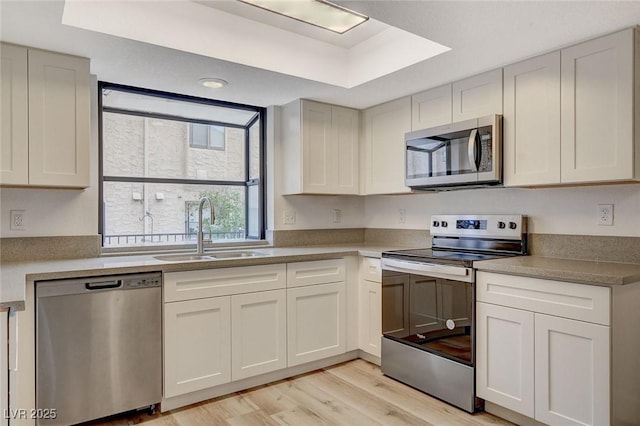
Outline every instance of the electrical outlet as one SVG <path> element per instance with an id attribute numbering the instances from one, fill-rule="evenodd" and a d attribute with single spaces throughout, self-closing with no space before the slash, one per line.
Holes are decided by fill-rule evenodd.
<path id="1" fill-rule="evenodd" d="M 10 210 L 10 230 L 18 231 L 22 231 L 26 230 L 26 210 Z"/>
<path id="2" fill-rule="evenodd" d="M 293 210 L 284 210 L 283 215 L 283 224 L 288 225 L 294 225 L 296 222 L 296 212 Z"/>
<path id="3" fill-rule="evenodd" d="M 613 226 L 614 205 L 612 204 L 598 204 L 598 225 L 605 226 Z"/>
<path id="4" fill-rule="evenodd" d="M 401 224 L 405 224 L 406 222 L 406 209 L 400 209 L 398 210 L 399 214 L 399 223 Z"/>
<path id="5" fill-rule="evenodd" d="M 333 212 L 333 222 L 336 223 L 340 223 L 341 221 L 341 210 L 339 209 L 334 209 Z"/>

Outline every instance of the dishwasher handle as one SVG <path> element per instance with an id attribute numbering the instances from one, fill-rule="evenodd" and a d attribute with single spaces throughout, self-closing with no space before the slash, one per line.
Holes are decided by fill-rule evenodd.
<path id="1" fill-rule="evenodd" d="M 109 281 L 95 282 L 91 282 L 85 283 L 85 290 L 98 290 L 113 289 L 117 288 L 122 287 L 122 280 L 111 280 Z"/>

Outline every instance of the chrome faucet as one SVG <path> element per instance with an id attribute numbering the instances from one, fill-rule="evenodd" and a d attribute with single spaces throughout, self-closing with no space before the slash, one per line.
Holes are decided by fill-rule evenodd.
<path id="1" fill-rule="evenodd" d="M 153 241 L 153 226 L 154 220 L 153 216 L 149 211 L 145 211 L 145 213 L 140 219 L 139 217 L 139 221 L 143 222 L 143 234 L 145 234 L 144 229 L 144 219 L 148 217 L 150 220 L 150 229 L 151 239 L 150 241 Z M 143 235 L 142 242 L 148 241 Z"/>
<path id="2" fill-rule="evenodd" d="M 208 202 L 210 211 L 210 222 L 212 226 L 215 222 L 215 212 L 212 201 L 207 197 L 202 197 L 199 204 L 198 217 L 198 223 L 197 246 L 197 254 L 201 256 L 204 254 L 204 244 L 203 221 L 203 210 L 205 202 Z"/>

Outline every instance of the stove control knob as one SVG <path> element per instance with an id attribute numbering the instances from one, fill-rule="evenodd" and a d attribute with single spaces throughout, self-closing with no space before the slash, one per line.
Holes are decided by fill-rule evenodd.
<path id="1" fill-rule="evenodd" d="M 433 221 L 433 222 L 432 226 L 435 227 L 439 227 L 439 222 L 437 221 Z"/>
<path id="2" fill-rule="evenodd" d="M 500 221 L 497 224 L 498 228 L 500 229 L 504 229 L 506 226 L 504 222 Z"/>
<path id="3" fill-rule="evenodd" d="M 517 228 L 517 224 L 514 222 L 509 222 L 509 228 L 511 229 L 515 229 Z"/>
<path id="4" fill-rule="evenodd" d="M 441 224 L 441 226 L 446 228 L 447 226 L 448 228 L 448 223 L 446 221 L 442 221 Z"/>

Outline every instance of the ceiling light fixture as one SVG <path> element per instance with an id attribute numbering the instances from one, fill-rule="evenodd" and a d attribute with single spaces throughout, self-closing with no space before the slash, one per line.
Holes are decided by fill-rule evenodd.
<path id="1" fill-rule="evenodd" d="M 294 19 L 341 34 L 342 34 L 367 21 L 369 17 L 324 0 L 238 0 L 241 2 L 254 6 Z"/>
<path id="2" fill-rule="evenodd" d="M 217 89 L 227 85 L 229 83 L 228 82 L 222 79 L 216 78 L 203 78 L 199 80 L 200 84 L 208 88 L 210 88 Z"/>

